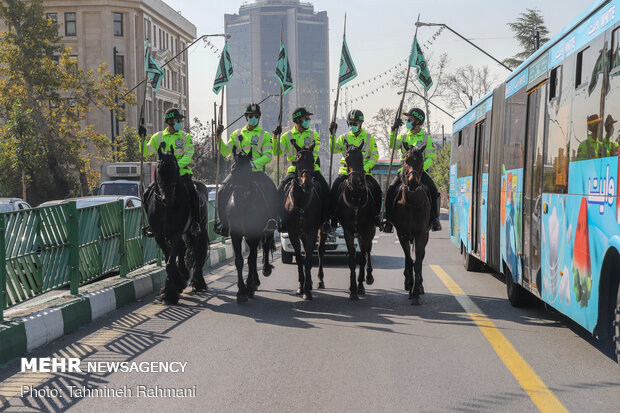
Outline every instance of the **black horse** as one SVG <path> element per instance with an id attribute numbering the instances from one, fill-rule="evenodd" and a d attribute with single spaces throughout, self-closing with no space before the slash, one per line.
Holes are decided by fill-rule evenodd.
<path id="1" fill-rule="evenodd" d="M 253 298 L 260 283 L 257 270 L 257 257 L 259 243 L 263 249 L 263 275 L 267 277 L 271 274 L 273 267 L 269 262 L 269 253 L 275 251 L 275 245 L 272 231 L 265 231 L 266 225 L 271 216 L 269 208 L 272 204 L 271 200 L 266 199 L 265 195 L 252 175 L 252 153 L 247 154 L 233 147 L 233 163 L 231 171 L 231 193 L 228 202 L 221 213 L 226 214 L 230 227 L 230 233 L 235 256 L 235 264 L 238 275 L 237 303 L 247 302 L 249 298 Z M 248 265 L 249 270 L 246 284 L 243 280 L 243 270 L 244 260 L 242 250 L 242 239 L 245 239 L 249 247 Z"/>
<path id="2" fill-rule="evenodd" d="M 393 222 L 402 248 L 405 255 L 405 290 L 409 291 L 409 297 L 414 305 L 421 304 L 420 294 L 424 294 L 422 271 L 422 265 L 425 254 L 425 248 L 429 239 L 430 221 L 430 212 L 431 208 L 428 188 L 421 181 L 423 170 L 425 145 L 408 147 L 407 143 L 402 142 L 406 152 L 401 173 L 401 185 L 395 197 L 393 209 Z M 411 256 L 411 250 L 415 250 L 415 263 Z"/>
<path id="3" fill-rule="evenodd" d="M 376 213 L 376 203 L 382 199 L 375 200 L 372 196 L 372 192 L 365 178 L 366 174 L 363 167 L 363 156 L 362 149 L 364 144 L 363 142 L 358 146 L 346 144 L 345 159 L 348 175 L 347 180 L 341 185 L 341 189 L 338 193 L 338 198 L 332 205 L 336 205 L 335 214 L 343 229 L 349 257 L 350 279 L 350 300 L 359 300 L 358 294 L 365 295 L 364 278 L 368 285 L 372 285 L 374 281 L 372 274 L 371 252 L 372 244 L 376 231 L 374 217 Z M 355 277 L 356 261 L 355 238 L 356 234 L 360 246 L 359 264 L 360 268 L 357 283 Z"/>
<path id="4" fill-rule="evenodd" d="M 159 298 L 168 304 L 176 304 L 179 300 L 180 294 L 187 285 L 190 278 L 191 267 L 191 284 L 194 291 L 207 291 L 207 286 L 203 277 L 202 270 L 209 248 L 209 241 L 206 227 L 207 219 L 206 196 L 199 190 L 200 206 L 200 223 L 201 233 L 195 236 L 191 235 L 190 225 L 191 221 L 189 194 L 181 181 L 177 160 L 174 154 L 174 147 L 168 153 L 162 152 L 166 144 L 162 143 L 158 149 L 159 159 L 157 163 L 154 184 L 153 188 L 145 193 L 144 204 L 146 208 L 148 222 L 156 240 L 165 257 L 167 277 Z M 186 249 L 190 250 L 186 257 Z"/>
<path id="5" fill-rule="evenodd" d="M 282 219 L 286 224 L 290 241 L 295 251 L 295 255 L 298 268 L 299 286 L 297 294 L 302 296 L 304 300 L 312 300 L 312 285 L 311 272 L 314 247 L 319 233 L 319 289 L 324 288 L 322 263 L 325 247 L 326 236 L 320 228 L 322 223 L 322 197 L 329 195 L 322 194 L 320 184 L 312 180 L 315 162 L 314 157 L 315 142 L 309 148 L 299 147 L 296 143 L 292 142 L 297 152 L 297 157 L 293 163 L 296 168 L 296 177 L 290 182 L 285 190 L 282 215 Z M 302 241 L 306 259 L 302 258 L 300 241 Z"/>

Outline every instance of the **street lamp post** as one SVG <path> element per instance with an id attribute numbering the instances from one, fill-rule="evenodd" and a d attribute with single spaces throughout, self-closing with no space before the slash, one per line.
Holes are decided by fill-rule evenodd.
<path id="1" fill-rule="evenodd" d="M 503 67 L 509 71 L 513 71 L 510 68 L 497 59 L 469 40 L 460 34 L 455 31 L 447 25 L 442 23 L 431 23 L 417 22 L 414 24 L 418 27 L 425 26 L 436 26 L 443 27 L 449 30 L 467 42 L 486 55 Z"/>

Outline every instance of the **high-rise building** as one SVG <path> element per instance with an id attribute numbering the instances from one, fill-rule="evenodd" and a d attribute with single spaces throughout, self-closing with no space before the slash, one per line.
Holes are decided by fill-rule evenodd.
<path id="1" fill-rule="evenodd" d="M 196 38 L 196 27 L 188 20 L 161 0 L 117 0 L 105 1 L 79 0 L 45 0 L 44 5 L 47 17 L 57 22 L 63 45 L 71 48 L 71 53 L 78 62 L 78 66 L 87 70 L 96 69 L 102 62 L 107 62 L 110 69 L 125 77 L 126 85 L 130 88 L 142 81 L 145 77 L 144 58 L 146 38 L 150 40 L 153 57 L 161 64 L 173 57 Z M 164 67 L 165 75 L 159 92 L 154 94 L 150 85 L 146 90 L 145 121 L 148 133 L 163 129 L 163 114 L 171 107 L 177 107 L 189 117 L 188 76 L 188 57 L 186 52 Z M 139 123 L 139 113 L 143 98 L 144 88 L 140 86 L 137 90 L 137 105 L 127 109 L 125 122 L 114 118 L 109 112 L 94 110 L 88 115 L 87 122 L 94 125 L 96 132 L 115 137 L 124 125 L 137 127 Z"/>
<path id="2" fill-rule="evenodd" d="M 296 107 L 304 106 L 314 114 L 312 128 L 319 131 L 323 140 L 322 157 L 326 154 L 329 120 L 329 104 L 328 17 L 325 11 L 315 13 L 313 5 L 309 3 L 302 3 L 298 0 L 256 0 L 252 3 L 241 5 L 238 14 L 225 14 L 225 31 L 232 36 L 228 41 L 228 47 L 235 75 L 226 89 L 226 101 L 227 117 L 231 121 L 243 113 L 245 106 L 251 102 L 258 102 L 270 94 L 277 95 L 261 104 L 262 116 L 261 125 L 269 130 L 273 130 L 278 122 L 280 85 L 275 75 L 275 70 L 280 46 L 281 34 L 286 48 L 291 68 L 294 87 L 283 99 L 283 128 L 292 127 L 291 114 Z M 244 124 L 240 121 L 231 128 L 241 128 Z"/>

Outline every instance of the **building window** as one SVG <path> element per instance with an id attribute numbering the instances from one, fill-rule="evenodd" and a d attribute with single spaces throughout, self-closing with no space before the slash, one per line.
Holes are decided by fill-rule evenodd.
<path id="1" fill-rule="evenodd" d="M 121 13 L 113 13 L 114 23 L 114 36 L 123 36 L 123 14 Z"/>
<path id="2" fill-rule="evenodd" d="M 115 74 L 118 74 L 124 76 L 124 56 L 122 55 L 118 55 L 117 53 L 116 57 L 115 66 Z"/>
<path id="3" fill-rule="evenodd" d="M 46 13 L 46 19 L 50 20 L 54 23 L 57 23 L 57 13 Z"/>
<path id="4" fill-rule="evenodd" d="M 76 13 L 74 12 L 66 12 L 65 15 L 65 36 L 76 36 Z"/>

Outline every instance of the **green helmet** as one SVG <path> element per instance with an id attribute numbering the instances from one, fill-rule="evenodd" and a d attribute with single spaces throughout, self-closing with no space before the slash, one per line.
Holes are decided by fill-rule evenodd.
<path id="1" fill-rule="evenodd" d="M 418 120 L 420 124 L 423 124 L 425 120 L 425 114 L 423 110 L 419 108 L 413 108 L 403 114 L 406 116 L 411 116 Z"/>
<path id="2" fill-rule="evenodd" d="M 364 121 L 364 117 L 363 113 L 359 110 L 357 109 L 353 109 L 348 113 L 347 118 L 347 122 L 355 122 L 355 123 Z"/>

